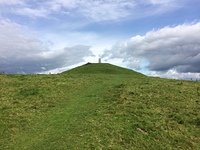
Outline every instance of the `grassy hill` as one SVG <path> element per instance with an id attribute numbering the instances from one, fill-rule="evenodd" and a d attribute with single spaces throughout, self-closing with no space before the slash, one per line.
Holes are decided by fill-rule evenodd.
<path id="1" fill-rule="evenodd" d="M 66 73 L 84 74 L 86 73 L 89 74 L 116 74 L 114 75 L 119 74 L 127 74 L 132 75 L 145 76 L 142 74 L 129 69 L 124 68 L 117 66 L 107 63 L 88 63 L 86 64 L 78 67 L 65 72 L 63 72 L 63 74 Z"/>
<path id="2" fill-rule="evenodd" d="M 165 79 L 148 77 L 136 72 L 126 69 L 108 64 L 87 64 L 63 73 L 55 75 L 0 75 L 0 149 L 14 149 L 18 150 L 29 149 L 114 149 L 191 149 L 200 149 L 200 83 L 198 82 Z"/>

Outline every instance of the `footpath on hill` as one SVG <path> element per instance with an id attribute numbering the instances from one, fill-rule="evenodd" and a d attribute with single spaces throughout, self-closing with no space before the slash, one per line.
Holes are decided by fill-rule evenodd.
<path id="1" fill-rule="evenodd" d="M 12 86 L 10 90 L 11 94 L 5 105 L 10 105 L 8 109 L 4 108 L 3 122 L 4 126 L 2 126 L 3 130 L 2 134 L 4 134 L 1 138 L 2 143 L 0 147 L 8 149 L 50 149 L 54 148 L 56 149 L 84 147 L 87 146 L 87 142 L 92 136 L 92 128 L 93 126 L 91 122 L 96 116 L 99 104 L 101 105 L 105 93 L 107 93 L 108 87 L 112 86 L 119 79 L 113 75 L 109 76 L 110 75 L 71 75 L 67 76 L 57 75 L 53 75 L 50 77 L 41 75 L 37 77 L 38 76 L 30 77 L 18 75 L 9 82 Z M 7 91 L 4 96 L 6 97 L 9 91 Z M 16 85 L 20 85 L 23 82 L 20 88 Z M 15 82 L 16 88 L 14 85 L 12 82 Z M 29 79 L 32 79 L 31 84 Z"/>
<path id="2" fill-rule="evenodd" d="M 139 74 L 95 74 L 65 73 L 67 74 L 49 75 L 4 75 L 0 77 L 2 85 L 0 91 L 1 92 L 0 121 L 0 149 L 14 149 L 18 150 L 27 149 L 200 149 L 200 122 L 199 124 L 200 114 L 199 97 L 197 90 L 200 85 L 198 82 L 171 80 L 146 77 Z"/>

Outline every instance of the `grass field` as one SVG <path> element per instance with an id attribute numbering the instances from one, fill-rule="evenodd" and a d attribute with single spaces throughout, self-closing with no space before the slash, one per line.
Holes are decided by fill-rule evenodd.
<path id="1" fill-rule="evenodd" d="M 137 149 L 163 149 L 178 149 L 200 149 L 200 83 L 192 81 L 173 80 L 149 77 L 133 71 L 108 64 L 88 64 L 57 75 L 10 75 L 0 74 L 0 149 L 5 150 L 32 150 L 79 149 Z"/>

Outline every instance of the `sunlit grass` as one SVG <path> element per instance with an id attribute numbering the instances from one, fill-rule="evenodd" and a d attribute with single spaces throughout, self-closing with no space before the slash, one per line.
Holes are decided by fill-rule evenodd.
<path id="1" fill-rule="evenodd" d="M 147 77 L 143 75 L 107 64 L 91 64 L 76 69 L 65 73 L 56 75 L 0 75 L 0 81 L 1 85 L 0 90 L 0 149 L 99 149 L 200 149 L 200 97 L 197 90 L 200 86 L 200 82 L 185 81 L 164 79 Z M 102 72 L 103 68 L 108 71 Z"/>

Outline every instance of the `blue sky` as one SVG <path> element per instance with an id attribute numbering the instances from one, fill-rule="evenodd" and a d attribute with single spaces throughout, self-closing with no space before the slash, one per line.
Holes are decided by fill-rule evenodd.
<path id="1" fill-rule="evenodd" d="M 110 63 L 133 69 L 148 75 L 172 78 L 200 78 L 200 14 L 200 0 L 132 0 L 47 0 L 0 0 L 0 71 L 7 73 L 58 73 L 87 62 L 97 62 L 100 56 L 103 62 Z"/>

